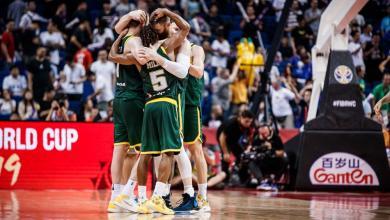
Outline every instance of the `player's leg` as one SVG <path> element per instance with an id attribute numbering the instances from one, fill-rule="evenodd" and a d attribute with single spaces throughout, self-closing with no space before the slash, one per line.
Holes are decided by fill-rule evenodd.
<path id="1" fill-rule="evenodd" d="M 114 146 L 111 165 L 112 187 L 111 196 L 107 211 L 112 212 L 120 212 L 123 210 L 114 203 L 115 198 L 119 196 L 122 189 L 123 185 L 121 185 L 122 173 L 123 165 L 124 161 L 129 145 L 126 126 L 123 119 L 120 111 L 121 107 L 121 100 L 115 99 L 113 105 L 114 103 Z"/>
<path id="2" fill-rule="evenodd" d="M 123 180 L 124 187 L 120 195 L 115 200 L 115 204 L 120 207 L 136 213 L 138 205 L 135 199 L 134 190 L 136 183 L 136 178 L 130 179 L 129 178 L 132 170 L 137 170 L 132 168 L 137 160 L 137 153 L 136 149 L 140 147 L 141 139 L 142 127 L 143 113 L 144 103 L 142 99 L 126 99 L 121 101 L 121 113 L 127 129 L 127 135 L 129 142 L 130 146 L 125 161 L 126 166 L 123 170 Z"/>
<path id="3" fill-rule="evenodd" d="M 155 128 L 157 129 L 158 142 L 158 146 L 161 153 L 161 160 L 158 168 L 157 184 L 156 182 L 155 188 L 152 199 L 150 200 L 149 205 L 150 208 L 155 211 L 164 214 L 174 214 L 173 210 L 168 208 L 163 198 L 163 197 L 167 195 L 167 183 L 169 179 L 170 175 L 172 171 L 172 166 L 174 158 L 174 153 L 179 153 L 182 145 L 182 142 L 179 131 L 179 122 L 177 116 L 177 102 L 173 99 L 168 102 L 164 101 L 151 104 L 149 106 L 156 108 L 157 112 L 158 112 L 153 119 Z"/>
<path id="4" fill-rule="evenodd" d="M 197 197 L 199 208 L 203 211 L 210 211 L 210 207 L 207 198 L 207 164 L 204 155 L 202 146 L 201 133 L 201 117 L 200 110 L 199 106 L 186 106 L 186 110 L 184 120 L 185 121 L 184 128 L 184 142 L 188 147 L 195 162 L 195 166 L 197 170 L 198 184 L 198 193 Z"/>

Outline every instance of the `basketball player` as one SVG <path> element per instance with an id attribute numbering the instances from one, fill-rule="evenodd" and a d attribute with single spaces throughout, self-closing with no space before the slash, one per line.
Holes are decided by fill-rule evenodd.
<path id="1" fill-rule="evenodd" d="M 151 24 L 142 29 L 140 35 L 142 43 L 146 48 L 140 48 L 135 40 L 130 53 L 134 54 L 141 65 L 141 75 L 144 81 L 144 90 L 147 94 L 143 124 L 142 137 L 141 154 L 137 171 L 139 186 L 143 187 L 146 183 L 147 173 L 147 167 L 152 155 L 162 155 L 159 171 L 158 180 L 151 200 L 147 202 L 146 193 L 141 189 L 139 192 L 139 213 L 147 213 L 151 210 L 165 214 L 174 214 L 173 210 L 169 209 L 166 205 L 162 197 L 166 195 L 166 187 L 171 170 L 173 159 L 173 155 L 180 152 L 182 145 L 181 137 L 179 131 L 178 108 L 177 98 L 179 91 L 179 83 L 180 79 L 185 77 L 188 71 L 190 58 L 190 47 L 185 48 L 182 44 L 189 31 L 189 24 L 179 16 L 172 12 L 166 9 L 157 9 L 152 15 Z M 170 25 L 170 18 L 180 27 L 180 31 L 175 35 L 169 37 L 163 41 L 159 41 L 159 35 L 153 30 L 162 30 Z M 168 54 L 172 54 L 175 49 L 181 47 L 177 57 L 177 62 L 184 61 L 185 65 L 181 65 L 172 61 L 176 57 L 169 57 Z M 164 36 L 165 32 L 160 32 L 160 38 L 166 38 L 168 34 Z M 154 55 L 146 58 L 146 54 Z"/>
<path id="2" fill-rule="evenodd" d="M 108 212 L 119 212 L 123 211 L 116 200 L 121 200 L 126 199 L 127 203 L 126 209 L 136 212 L 137 204 L 133 197 L 133 191 L 134 183 L 130 183 L 130 187 L 126 185 L 125 189 L 130 193 L 119 196 L 122 189 L 127 180 L 121 180 L 124 161 L 128 151 L 129 160 L 134 161 L 136 160 L 135 148 L 140 147 L 141 139 L 142 123 L 144 103 L 144 98 L 142 80 L 135 65 L 119 65 L 117 75 L 117 79 L 113 104 L 114 108 L 114 147 L 111 167 L 112 183 L 112 192 L 110 201 L 108 207 Z M 129 21 L 129 28 L 128 32 L 123 32 L 113 44 L 124 46 L 126 42 L 133 34 L 138 33 L 141 27 L 145 24 L 146 19 L 144 11 L 137 10 L 131 12 L 126 16 Z M 135 62 L 137 60 L 128 58 L 131 61 Z M 114 53 L 111 49 L 110 56 Z"/>
<path id="3" fill-rule="evenodd" d="M 194 190 L 192 184 L 192 170 L 191 163 L 186 153 L 183 147 L 179 154 L 175 156 L 177 163 L 178 161 L 180 173 L 182 177 L 184 185 L 184 192 L 192 197 L 195 202 L 194 193 Z M 116 54 L 112 56 L 115 57 L 115 61 L 121 64 L 129 65 L 133 63 L 131 53 L 127 54 Z M 116 31 L 121 31 L 126 25 L 127 20 L 121 19 L 115 27 Z M 167 204 L 171 209 L 170 202 L 170 195 L 168 192 L 167 195 L 163 197 Z M 140 184 L 139 188 L 140 194 L 146 194 L 146 186 L 141 186 Z M 186 207 L 189 211 L 198 207 L 193 205 L 196 203 L 194 202 L 191 203 L 194 204 Z M 131 178 L 126 186 L 130 185 L 130 183 L 136 180 L 136 178 Z M 118 205 L 124 208 L 127 207 L 121 206 L 121 202 L 123 205 L 123 201 L 118 201 Z M 134 39 L 136 44 L 136 38 L 134 38 L 129 40 L 130 43 Z M 135 171 L 130 174 L 135 177 Z M 158 167 L 158 163 L 155 163 L 155 167 Z M 165 37 L 164 32 L 161 37 Z M 156 160 L 161 157 L 155 157 Z M 171 23 L 176 27 L 175 23 Z M 180 127 L 182 127 L 182 123 L 180 123 Z M 169 186 L 167 190 L 169 193 Z M 173 34 L 177 33 L 176 30 Z M 117 51 L 115 49 L 111 51 Z M 180 103 L 180 98 L 178 102 Z M 145 191 L 145 193 L 141 192 Z M 155 173 L 158 174 L 158 172 Z M 179 111 L 180 113 L 180 108 Z M 129 192 L 124 192 L 127 193 Z"/>
<path id="4" fill-rule="evenodd" d="M 178 100 L 181 113 L 179 119 L 180 129 L 184 134 L 184 141 L 187 142 L 189 149 L 195 160 L 195 164 L 197 169 L 199 182 L 198 186 L 199 192 L 195 203 L 194 192 L 186 189 L 190 187 L 193 189 L 192 184 L 192 175 L 186 176 L 186 162 L 185 158 L 180 155 L 175 156 L 183 183 L 184 187 L 184 192 L 182 202 L 174 210 L 177 212 L 184 212 L 196 210 L 201 210 L 207 212 L 211 210 L 207 198 L 207 166 L 202 149 L 201 134 L 201 126 L 200 109 L 201 95 L 203 88 L 203 81 L 204 61 L 205 55 L 202 47 L 192 44 L 191 45 L 191 56 L 192 64 L 190 65 L 189 74 L 186 78 L 181 81 L 181 92 Z M 175 33 L 180 30 L 175 23 L 170 24 L 170 35 Z M 155 157 L 155 167 L 158 167 L 158 162 Z M 182 153 L 186 154 L 183 147 Z"/>

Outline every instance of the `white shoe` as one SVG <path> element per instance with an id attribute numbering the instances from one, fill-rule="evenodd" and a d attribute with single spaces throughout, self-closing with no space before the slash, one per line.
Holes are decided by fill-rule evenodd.
<path id="1" fill-rule="evenodd" d="M 110 201 L 108 205 L 107 211 L 110 213 L 122 213 L 129 212 L 125 210 L 115 204 L 114 205 L 114 201 Z"/>
<path id="2" fill-rule="evenodd" d="M 135 199 L 131 197 L 124 194 L 120 194 L 113 202 L 113 204 L 123 209 L 136 213 L 137 211 L 138 204 Z"/>

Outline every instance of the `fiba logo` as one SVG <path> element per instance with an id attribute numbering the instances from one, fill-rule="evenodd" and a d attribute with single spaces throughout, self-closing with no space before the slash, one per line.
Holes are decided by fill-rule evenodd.
<path id="1" fill-rule="evenodd" d="M 351 82 L 353 78 L 353 74 L 351 69 L 347 66 L 343 65 L 340 65 L 335 69 L 334 74 L 335 79 L 341 84 L 347 84 Z"/>

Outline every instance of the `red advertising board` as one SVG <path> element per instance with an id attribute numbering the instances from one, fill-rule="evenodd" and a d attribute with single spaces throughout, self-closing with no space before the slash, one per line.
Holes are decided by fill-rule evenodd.
<path id="1" fill-rule="evenodd" d="M 18 122 L 0 121 L 0 189 L 98 189 L 109 188 L 111 184 L 110 167 L 113 145 L 113 123 L 71 123 L 49 122 Z M 207 138 L 208 144 L 217 144 L 215 129 L 204 128 L 203 131 Z M 291 136 L 298 131 L 293 129 L 292 131 L 284 132 L 282 136 Z M 149 177 L 148 186 L 152 183 Z"/>
<path id="2" fill-rule="evenodd" d="M 0 189 L 95 189 L 106 188 L 110 186 L 110 162 L 112 154 L 113 138 L 113 125 L 110 123 L 73 123 L 19 122 L 0 122 Z"/>

